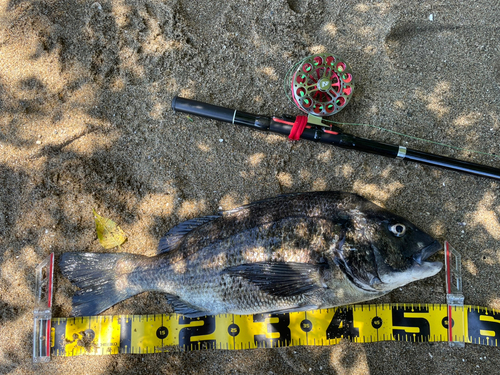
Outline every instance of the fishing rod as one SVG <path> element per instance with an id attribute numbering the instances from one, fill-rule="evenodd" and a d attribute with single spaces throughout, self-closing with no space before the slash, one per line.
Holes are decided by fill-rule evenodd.
<path id="1" fill-rule="evenodd" d="M 245 126 L 254 129 L 287 135 L 292 140 L 304 139 L 329 144 L 346 149 L 351 149 L 398 159 L 406 160 L 489 178 L 500 180 L 500 169 L 479 164 L 416 150 L 399 145 L 393 145 L 359 137 L 345 133 L 338 127 L 321 118 L 321 116 L 329 116 L 343 109 L 353 95 L 354 84 L 350 66 L 340 58 L 331 54 L 321 54 L 307 57 L 301 61 L 287 74 L 286 85 L 291 92 L 293 101 L 307 116 L 296 116 L 284 115 L 280 117 L 274 117 L 257 115 L 176 96 L 172 101 L 172 110 L 238 125 Z"/>
<path id="2" fill-rule="evenodd" d="M 323 123 L 322 119 L 310 115 L 293 117 L 292 116 L 272 117 L 257 115 L 176 96 L 172 102 L 172 110 L 229 123 L 248 127 L 254 129 L 287 135 L 292 139 L 304 139 L 329 144 L 343 148 L 361 151 L 398 159 L 407 160 L 490 178 L 500 180 L 500 169 L 479 164 L 438 155 L 416 150 L 399 145 L 393 145 L 359 137 L 343 132 L 337 127 Z M 303 128 L 301 134 L 298 133 Z"/>

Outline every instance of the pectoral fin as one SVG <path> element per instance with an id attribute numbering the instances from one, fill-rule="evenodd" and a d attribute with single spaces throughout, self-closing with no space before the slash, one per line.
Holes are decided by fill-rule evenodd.
<path id="1" fill-rule="evenodd" d="M 233 276 L 239 276 L 251 282 L 265 292 L 276 296 L 289 297 L 311 292 L 317 289 L 326 287 L 322 281 L 321 272 L 321 267 L 326 267 L 323 265 L 314 265 L 303 263 L 265 262 L 244 264 L 225 269 L 227 273 Z"/>

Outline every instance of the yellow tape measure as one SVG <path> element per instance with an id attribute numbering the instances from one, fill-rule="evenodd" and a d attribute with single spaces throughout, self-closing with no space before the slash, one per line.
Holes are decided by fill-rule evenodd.
<path id="1" fill-rule="evenodd" d="M 56 356 L 103 355 L 126 353 L 140 354 L 165 352 L 178 349 L 191 350 L 213 349 L 236 350 L 271 347 L 283 347 L 308 345 L 315 346 L 334 345 L 345 339 L 360 343 L 387 341 L 431 342 L 446 342 L 451 341 L 495 346 L 499 346 L 500 332 L 500 311 L 472 306 L 451 306 L 444 304 L 369 304 L 301 312 L 277 314 L 236 315 L 226 314 L 196 318 L 187 318 L 179 314 L 161 315 L 129 315 L 59 318 L 52 319 L 51 336 L 51 354 Z M 448 319 L 449 312 L 453 323 L 450 331 Z"/>
<path id="2" fill-rule="evenodd" d="M 447 342 L 455 346 L 462 346 L 466 343 L 499 346 L 500 330 L 500 311 L 481 307 L 463 305 L 460 254 L 445 241 L 445 257 L 447 304 L 379 304 L 353 305 L 328 309 L 300 312 L 276 314 L 239 315 L 227 314 L 190 318 L 176 314 L 99 316 L 67 318 L 51 318 L 52 283 L 54 258 L 52 254 L 36 268 L 36 301 L 34 315 L 33 362 L 48 362 L 51 356 L 105 355 L 124 353 L 144 354 L 180 350 L 195 350 L 212 349 L 235 350 L 275 347 L 335 345 L 344 339 L 359 343 L 388 341 L 429 342 Z"/>

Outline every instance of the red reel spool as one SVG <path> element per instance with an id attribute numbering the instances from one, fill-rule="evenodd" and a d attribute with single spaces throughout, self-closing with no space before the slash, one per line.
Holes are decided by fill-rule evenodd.
<path id="1" fill-rule="evenodd" d="M 332 54 L 318 54 L 307 57 L 300 62 L 291 79 L 291 87 L 293 100 L 300 109 L 309 114 L 317 116 L 329 116 L 338 112 L 346 106 L 353 94 L 354 85 L 352 73 L 350 66 L 342 59 Z"/>

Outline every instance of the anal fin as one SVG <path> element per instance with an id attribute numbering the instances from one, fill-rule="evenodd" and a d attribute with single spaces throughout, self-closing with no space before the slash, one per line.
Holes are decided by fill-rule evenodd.
<path id="1" fill-rule="evenodd" d="M 210 315 L 212 315 L 209 311 L 201 311 L 196 307 L 180 299 L 179 297 L 170 294 L 166 296 L 168 303 L 172 305 L 175 313 L 183 315 L 189 318 L 195 318 Z"/>
<path id="2" fill-rule="evenodd" d="M 280 314 L 296 312 L 302 312 L 306 311 L 315 310 L 319 308 L 319 306 L 317 305 L 304 305 L 306 306 L 301 306 L 293 308 L 289 308 L 280 310 L 275 310 L 264 313 L 266 314 Z"/>

